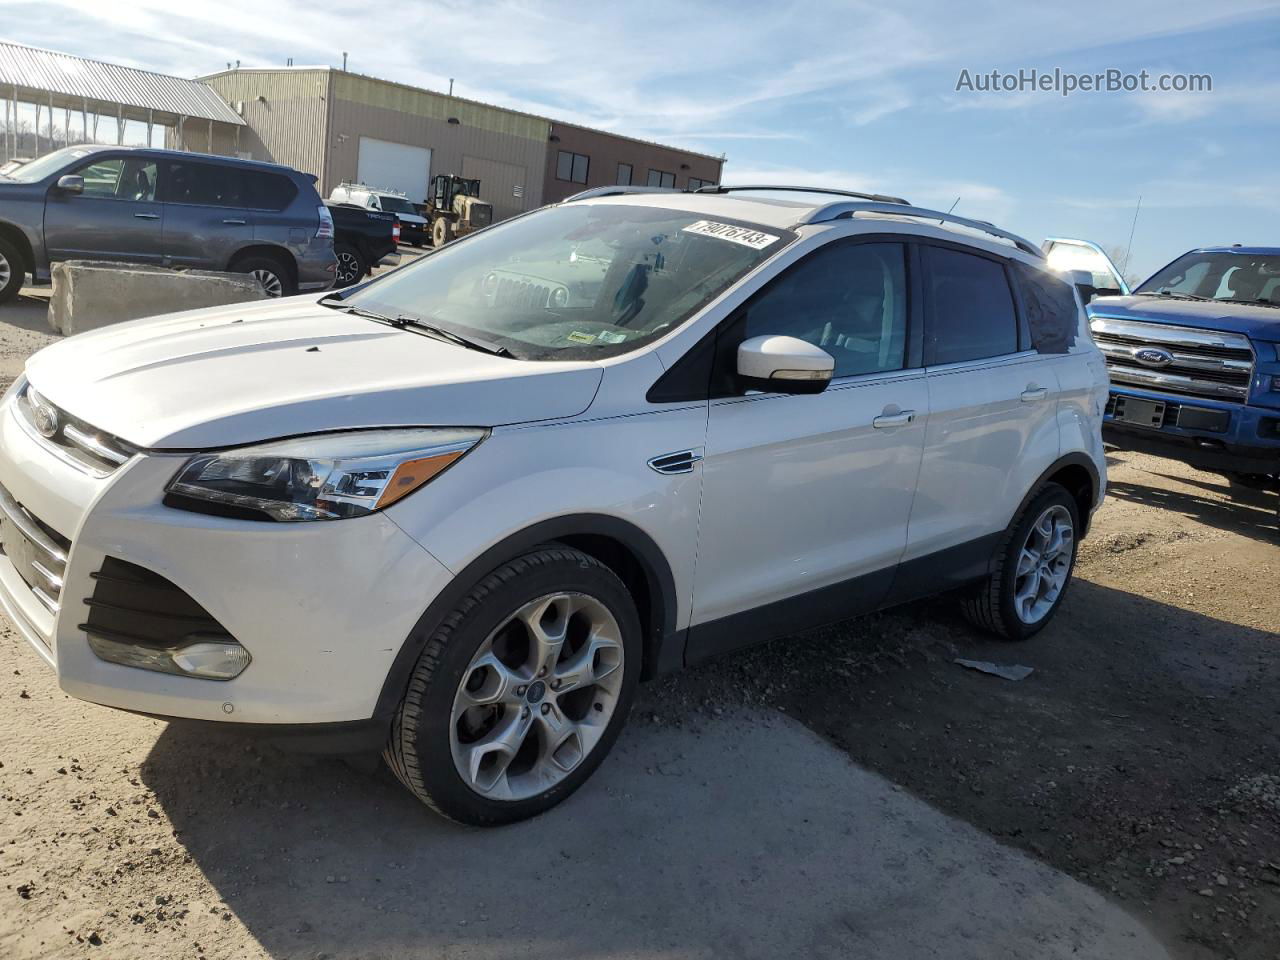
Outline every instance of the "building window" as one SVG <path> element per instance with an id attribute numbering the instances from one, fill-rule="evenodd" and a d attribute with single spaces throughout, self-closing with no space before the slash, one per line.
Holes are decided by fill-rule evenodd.
<path id="1" fill-rule="evenodd" d="M 559 151 L 557 165 L 557 179 L 582 184 L 587 184 L 589 160 L 587 156 L 565 151 Z"/>
<path id="2" fill-rule="evenodd" d="M 619 163 L 617 167 L 617 178 L 616 183 L 619 185 L 632 185 L 633 168 L 631 164 Z"/>
<path id="3" fill-rule="evenodd" d="M 657 187 L 674 188 L 675 184 L 675 174 L 653 169 L 649 169 L 648 174 L 647 185 L 651 187 Z"/>
<path id="4" fill-rule="evenodd" d="M 711 180 L 700 179 L 695 177 L 688 177 L 688 190 L 692 191 L 697 190 L 703 187 L 710 187 L 715 185 L 715 181 Z"/>

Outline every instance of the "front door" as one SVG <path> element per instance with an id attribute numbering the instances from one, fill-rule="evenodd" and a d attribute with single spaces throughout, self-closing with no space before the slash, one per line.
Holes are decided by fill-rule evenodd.
<path id="1" fill-rule="evenodd" d="M 233 253 L 251 243 L 254 236 L 254 217 L 247 193 L 249 182 L 244 170 L 233 165 L 183 159 L 165 162 L 163 191 L 165 222 L 163 244 L 165 257 L 172 266 L 219 270 L 225 270 Z"/>
<path id="2" fill-rule="evenodd" d="M 762 335 L 792 335 L 818 345 L 835 357 L 834 379 L 824 393 L 810 396 L 761 393 L 713 398 L 709 406 L 700 530 L 688 658 L 694 660 L 759 639 L 875 608 L 885 596 L 903 549 L 928 415 L 924 370 L 908 367 L 906 346 L 909 311 L 904 245 L 896 242 L 837 240 L 807 256 L 762 291 L 728 322 L 721 335 L 720 364 L 731 363 L 741 340 Z"/>
<path id="3" fill-rule="evenodd" d="M 154 159 L 144 156 L 98 156 L 70 173 L 83 177 L 83 193 L 71 193 L 52 186 L 45 203 L 45 237 L 50 261 L 74 259 L 107 260 L 159 265 L 162 259 L 163 206 L 156 199 L 157 167 Z"/>

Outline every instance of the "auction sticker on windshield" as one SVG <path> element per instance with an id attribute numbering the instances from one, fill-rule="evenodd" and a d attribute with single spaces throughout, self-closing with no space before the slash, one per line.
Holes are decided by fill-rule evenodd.
<path id="1" fill-rule="evenodd" d="M 726 240 L 746 246 L 756 250 L 762 250 L 778 240 L 778 236 L 757 230 L 713 221 L 699 220 L 685 227 L 682 231 Z"/>

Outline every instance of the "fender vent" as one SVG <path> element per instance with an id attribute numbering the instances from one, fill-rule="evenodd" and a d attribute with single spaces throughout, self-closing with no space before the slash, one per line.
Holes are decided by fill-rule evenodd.
<path id="1" fill-rule="evenodd" d="M 658 456 L 646 461 L 649 467 L 659 473 L 668 475 L 692 473 L 695 464 L 703 459 L 701 448 L 690 450 L 686 450 Z"/>

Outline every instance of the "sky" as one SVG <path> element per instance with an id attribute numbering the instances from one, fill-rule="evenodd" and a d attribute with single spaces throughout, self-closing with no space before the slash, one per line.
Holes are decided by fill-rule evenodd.
<path id="1" fill-rule="evenodd" d="M 1129 254 L 1125 273 L 1143 277 L 1191 247 L 1231 242 L 1280 245 L 1277 157 L 1280 153 L 1280 2 L 1222 0 L 1192 4 L 1153 0 L 1079 0 L 1070 4 L 988 2 L 711 2 L 581 3 L 576 0 L 403 1 L 369 8 L 324 0 L 187 0 L 179 5 L 167 0 L 0 0 L 0 38 L 189 77 L 215 72 L 238 60 L 245 67 L 293 63 L 341 65 L 344 50 L 352 71 L 442 90 L 453 77 L 458 95 L 727 157 L 724 183 L 799 183 L 878 192 L 999 224 L 1031 239 L 1077 235 Z M 956 89 L 961 75 L 1056 69 L 1083 74 L 1106 71 L 1210 75 L 1213 89 L 1199 92 L 984 92 Z"/>

